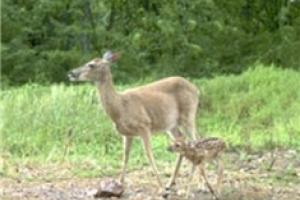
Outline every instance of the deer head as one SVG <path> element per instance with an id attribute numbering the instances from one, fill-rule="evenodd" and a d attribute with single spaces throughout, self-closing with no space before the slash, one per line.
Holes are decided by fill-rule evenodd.
<path id="1" fill-rule="evenodd" d="M 115 62 L 119 57 L 119 53 L 112 53 L 111 51 L 107 51 L 102 57 L 103 58 L 96 58 L 92 60 L 80 67 L 72 70 L 68 73 L 68 76 L 71 81 L 100 81 L 102 77 L 106 75 L 109 70 L 111 63 Z"/>
<path id="2" fill-rule="evenodd" d="M 174 141 L 173 142 L 167 149 L 167 150 L 171 152 L 184 153 L 186 150 L 186 146 L 187 146 L 186 142 L 183 138 L 179 138 Z"/>

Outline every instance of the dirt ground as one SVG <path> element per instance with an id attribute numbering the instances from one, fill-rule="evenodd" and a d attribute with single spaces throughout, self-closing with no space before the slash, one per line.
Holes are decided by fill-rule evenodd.
<path id="1" fill-rule="evenodd" d="M 225 166 L 224 179 L 223 183 L 224 185 L 220 199 L 226 200 L 300 200 L 300 156 L 299 152 L 291 150 L 277 150 L 273 152 L 247 154 L 239 152 L 231 152 L 224 155 Z M 17 199 L 29 199 L 35 200 L 39 199 L 48 200 L 85 200 L 95 199 L 94 196 L 101 181 L 114 177 L 106 177 L 89 179 L 67 178 L 60 178 L 43 181 L 43 179 L 33 180 L 1 178 L 0 183 L 0 199 L 6 200 Z M 163 189 L 158 187 L 150 168 L 148 167 L 129 172 L 126 179 L 125 191 L 121 198 L 112 198 L 110 199 L 131 200 L 162 200 Z M 193 180 L 188 180 L 188 172 L 191 167 L 188 162 L 184 162 L 175 186 L 168 197 L 169 200 L 181 200 L 186 199 L 193 200 L 206 200 L 213 199 L 212 195 L 205 188 L 200 190 L 198 178 L 196 174 Z M 171 164 L 166 163 L 163 168 L 160 164 L 161 177 L 164 183 L 167 183 L 173 168 Z M 213 186 L 217 177 L 213 165 L 207 167 L 208 178 Z M 187 183 L 192 183 L 192 190 L 188 198 L 185 198 Z M 36 173 L 35 169 L 31 169 L 31 173 Z"/>

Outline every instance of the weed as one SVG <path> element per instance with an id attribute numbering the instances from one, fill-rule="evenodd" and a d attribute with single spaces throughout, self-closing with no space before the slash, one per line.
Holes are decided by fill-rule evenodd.
<path id="1" fill-rule="evenodd" d="M 8 159 L 13 159 L 17 163 L 31 162 L 46 163 L 64 161 L 83 165 L 76 172 L 83 168 L 96 168 L 99 173 L 111 172 L 115 168 L 119 168 L 121 164 L 122 152 L 121 138 L 113 127 L 112 123 L 106 115 L 97 100 L 97 93 L 95 87 L 89 84 L 72 86 L 54 85 L 48 87 L 30 84 L 21 87 L 9 89 L 1 92 L 1 149 Z M 300 73 L 292 70 L 257 65 L 240 75 L 219 76 L 210 80 L 206 79 L 192 80 L 201 90 L 199 113 L 197 119 L 199 134 L 222 137 L 227 142 L 229 147 L 234 148 L 256 149 L 280 147 L 300 149 Z M 174 160 L 175 156 L 166 151 L 168 144 L 168 136 L 162 135 L 153 138 L 152 143 L 156 160 L 164 162 Z M 141 145 L 135 141 L 131 157 L 129 162 L 132 167 L 147 163 Z M 117 87 L 122 90 L 134 86 L 130 85 L 122 85 Z M 1 168 L 1 174 L 5 173 Z"/>

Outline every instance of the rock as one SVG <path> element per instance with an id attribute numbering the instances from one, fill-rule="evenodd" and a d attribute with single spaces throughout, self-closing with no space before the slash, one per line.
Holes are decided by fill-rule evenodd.
<path id="1" fill-rule="evenodd" d="M 114 180 L 110 179 L 108 180 L 102 181 L 100 184 L 100 188 L 99 188 L 94 196 L 96 198 L 104 198 L 117 197 L 121 197 L 124 191 L 123 186 L 118 182 Z"/>

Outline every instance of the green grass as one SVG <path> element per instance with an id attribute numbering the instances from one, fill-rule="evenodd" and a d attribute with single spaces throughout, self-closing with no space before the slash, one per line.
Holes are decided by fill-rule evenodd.
<path id="1" fill-rule="evenodd" d="M 69 86 L 61 85 L 53 85 L 48 87 L 31 84 L 7 90 L 1 92 L 1 119 L 2 157 L 12 165 L 20 163 L 31 163 L 44 164 L 65 161 L 71 162 L 79 167 L 74 170 L 74 174 L 81 173 L 86 165 L 94 169 L 91 176 L 101 173 L 108 173 L 121 166 L 122 150 L 121 136 L 117 134 L 111 122 L 103 111 L 98 101 L 96 89 L 93 85 L 85 84 Z M 236 76 L 231 75 L 207 79 L 191 80 L 198 86 L 201 91 L 199 114 L 197 120 L 199 133 L 203 135 L 218 136 L 223 137 L 231 148 L 252 149 L 256 150 L 278 147 L 300 149 L 300 73 L 292 70 L 282 69 L 257 65 L 256 67 Z M 167 136 L 161 135 L 153 138 L 153 149 L 158 162 L 173 161 L 175 156 L 166 151 L 168 140 Z M 130 167 L 139 167 L 146 163 L 141 145 L 135 141 L 130 162 Z M 117 86 L 119 90 L 132 87 L 132 85 Z M 144 81 L 134 85 L 143 84 L 148 81 Z M 2 169 L 2 174 L 6 172 Z"/>
<path id="2" fill-rule="evenodd" d="M 259 65 L 254 68 L 249 70 L 238 76 L 229 76 L 217 77 L 211 80 L 196 80 L 196 85 L 202 85 L 203 91 L 201 115 L 198 119 L 200 127 L 206 132 L 225 138 L 231 146 L 240 146 L 254 149 L 263 148 L 273 148 L 279 146 L 289 148 L 300 148 L 300 73 L 295 71 L 282 69 L 271 67 L 264 67 Z"/>

